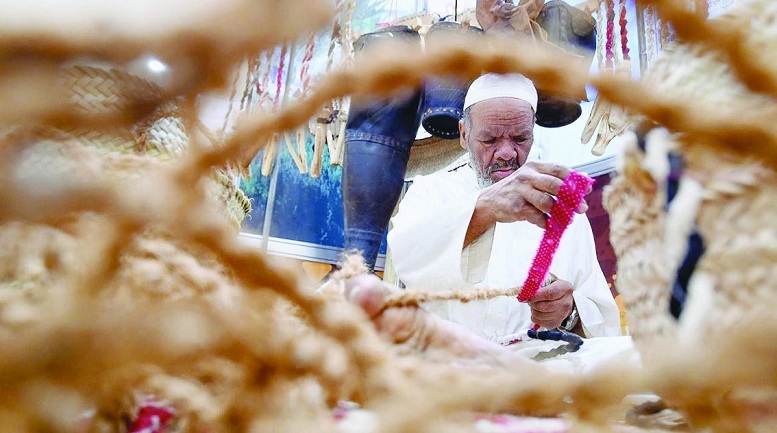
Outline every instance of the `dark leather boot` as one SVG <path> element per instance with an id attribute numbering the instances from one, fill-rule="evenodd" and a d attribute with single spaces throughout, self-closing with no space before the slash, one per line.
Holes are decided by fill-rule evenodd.
<path id="1" fill-rule="evenodd" d="M 446 139 L 454 139 L 459 137 L 458 123 L 463 114 L 463 105 L 467 90 L 471 81 L 462 80 L 454 76 L 447 77 L 430 77 L 425 84 L 425 92 L 424 107 L 421 122 L 425 130 L 434 136 Z M 440 21 L 432 26 L 426 36 L 426 44 L 433 44 L 437 41 L 444 40 L 447 35 L 464 35 L 474 37 L 482 35 L 483 31 L 477 27 L 464 26 L 456 22 Z"/>
<path id="2" fill-rule="evenodd" d="M 361 252 L 368 267 L 373 270 L 385 231 L 402 189 L 409 153 L 419 127 L 422 96 L 420 89 L 414 89 L 387 99 L 365 98 L 353 94 L 348 120 L 346 124 L 345 151 L 343 166 L 343 197 L 345 221 L 345 251 L 357 250 Z M 420 35 L 407 26 L 395 26 L 361 36 L 354 45 L 357 55 L 368 49 L 380 49 L 382 41 L 393 40 L 410 45 L 420 50 Z"/>
<path id="3" fill-rule="evenodd" d="M 571 53 L 581 55 L 585 58 L 586 64 L 590 67 L 596 48 L 595 20 L 591 15 L 560 0 L 552 0 L 544 5 L 536 20 L 547 33 L 548 41 Z M 538 97 L 537 124 L 544 127 L 560 127 L 570 124 L 579 118 L 582 111 L 580 105 L 580 100 L 587 100 L 584 86 L 572 95 L 559 95 L 538 89 Z"/>

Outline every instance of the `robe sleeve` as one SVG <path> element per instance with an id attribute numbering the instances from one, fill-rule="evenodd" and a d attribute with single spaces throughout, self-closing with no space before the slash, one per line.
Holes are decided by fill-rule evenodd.
<path id="1" fill-rule="evenodd" d="M 573 296 L 586 337 L 618 336 L 622 335 L 620 323 L 620 313 L 602 272 L 597 259 L 594 238 L 587 218 L 583 215 L 577 215 L 570 229 L 571 235 L 569 241 L 574 242 L 574 248 L 570 249 L 573 255 L 565 260 L 570 266 L 568 273 L 574 289 Z"/>
<path id="2" fill-rule="evenodd" d="M 388 235 L 388 243 L 392 262 L 398 277 L 410 288 L 416 287 L 428 290 L 447 288 L 459 288 L 472 283 L 467 272 L 461 270 L 470 266 L 468 258 L 471 252 L 480 257 L 489 255 L 479 250 L 490 250 L 490 243 L 488 233 L 463 251 L 462 247 L 468 226 L 480 191 L 456 188 L 457 183 L 455 179 L 437 178 L 433 175 L 416 177 L 401 203 L 397 214 L 392 220 L 392 227 Z M 488 263 L 481 260 L 477 263 Z M 485 273 L 484 266 L 481 273 Z"/>

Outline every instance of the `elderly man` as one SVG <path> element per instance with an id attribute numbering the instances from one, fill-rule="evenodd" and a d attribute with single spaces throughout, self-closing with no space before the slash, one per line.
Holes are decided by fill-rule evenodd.
<path id="1" fill-rule="evenodd" d="M 523 283 L 540 242 L 550 209 L 569 169 L 557 164 L 526 160 L 533 143 L 533 129 L 537 104 L 537 92 L 531 81 L 518 74 L 501 75 L 487 74 L 474 81 L 466 95 L 463 118 L 459 125 L 462 145 L 469 151 L 470 163 L 456 170 L 416 177 L 393 220 L 388 240 L 396 273 L 409 289 L 427 290 L 518 287 Z M 483 337 L 501 343 L 512 341 L 535 323 L 548 328 L 562 327 L 588 337 L 621 335 L 619 313 L 597 261 L 592 233 L 586 215 L 577 215 L 563 236 L 550 269 L 555 281 L 543 288 L 527 306 L 508 296 L 467 303 L 452 301 L 429 304 L 428 309 L 445 319 L 455 322 Z M 577 212 L 584 213 L 588 206 L 584 202 Z"/>

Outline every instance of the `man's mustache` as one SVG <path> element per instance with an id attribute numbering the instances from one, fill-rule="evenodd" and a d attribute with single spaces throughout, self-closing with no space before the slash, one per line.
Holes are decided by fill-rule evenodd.
<path id="1" fill-rule="evenodd" d="M 504 169 L 508 169 L 517 170 L 520 166 L 517 160 L 518 159 L 514 159 L 509 161 L 499 161 L 489 166 L 487 172 L 489 175 L 496 171 Z"/>

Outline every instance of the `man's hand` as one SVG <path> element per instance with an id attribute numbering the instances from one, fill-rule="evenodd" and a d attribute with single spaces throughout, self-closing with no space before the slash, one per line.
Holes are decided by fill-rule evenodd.
<path id="1" fill-rule="evenodd" d="M 531 309 L 533 323 L 551 329 L 558 327 L 572 312 L 574 303 L 572 294 L 573 290 L 572 286 L 569 282 L 561 280 L 557 280 L 547 286 L 539 290 L 533 299 L 527 303 Z"/>
<path id="2" fill-rule="evenodd" d="M 495 222 L 508 223 L 518 221 L 528 221 L 544 229 L 548 216 L 555 201 L 553 197 L 557 195 L 565 178 L 570 174 L 570 169 L 559 164 L 529 161 L 509 176 L 483 190 L 478 201 L 492 215 Z M 583 214 L 588 208 L 587 203 L 583 200 L 576 211 Z"/>
<path id="3" fill-rule="evenodd" d="M 535 161 L 529 161 L 507 177 L 482 190 L 476 204 L 475 209 L 465 236 L 463 247 L 466 247 L 497 222 L 508 223 L 518 221 L 527 221 L 542 228 L 546 226 L 548 215 L 555 201 L 553 197 L 559 192 L 565 178 L 572 171 L 568 168 L 558 164 Z M 583 214 L 589 208 L 584 199 L 576 211 Z M 586 193 L 591 192 L 590 187 Z"/>

